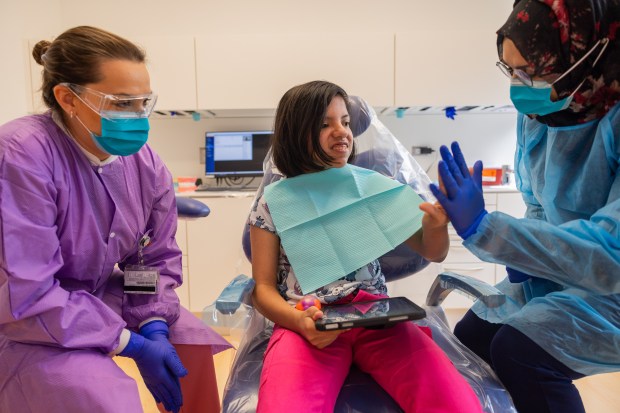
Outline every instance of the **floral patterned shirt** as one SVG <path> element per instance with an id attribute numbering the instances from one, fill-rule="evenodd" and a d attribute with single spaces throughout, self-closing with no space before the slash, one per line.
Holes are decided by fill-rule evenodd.
<path id="1" fill-rule="evenodd" d="M 333 303 L 351 294 L 355 293 L 360 289 L 372 294 L 388 295 L 385 279 L 378 260 L 374 261 L 340 279 L 318 289 L 310 294 L 315 295 L 323 304 Z M 281 244 L 277 272 L 277 285 L 280 295 L 291 304 L 297 303 L 304 295 L 301 290 L 293 269 Z M 249 220 L 250 225 L 266 230 L 277 235 L 277 231 L 263 195 L 261 196 L 252 209 Z"/>

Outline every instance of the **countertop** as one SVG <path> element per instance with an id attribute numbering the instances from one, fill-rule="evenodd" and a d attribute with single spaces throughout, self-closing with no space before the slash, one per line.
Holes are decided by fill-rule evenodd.
<path id="1" fill-rule="evenodd" d="M 237 190 L 219 190 L 215 191 L 195 191 L 177 192 L 176 195 L 178 196 L 196 198 L 253 198 L 255 195 L 255 190 L 245 190 L 241 191 Z M 486 193 L 515 193 L 519 191 L 512 185 L 495 185 L 493 186 L 483 186 L 483 191 Z"/>
<path id="2" fill-rule="evenodd" d="M 255 195 L 255 190 L 246 190 L 242 191 L 236 190 L 219 190 L 215 191 L 192 191 L 176 192 L 177 196 L 185 197 L 198 198 L 253 198 Z"/>
<path id="3" fill-rule="evenodd" d="M 483 186 L 483 192 L 492 193 L 514 193 L 518 192 L 516 186 L 512 185 L 495 185 L 491 186 Z"/>

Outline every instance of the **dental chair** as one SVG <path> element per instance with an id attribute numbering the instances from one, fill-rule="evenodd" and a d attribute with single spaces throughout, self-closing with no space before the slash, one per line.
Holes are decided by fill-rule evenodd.
<path id="1" fill-rule="evenodd" d="M 516 413 L 509 395 L 488 365 L 458 341 L 449 328 L 441 303 L 451 291 L 458 291 L 474 299 L 479 299 L 491 307 L 501 304 L 505 298 L 497 289 L 473 278 L 447 272 L 438 275 L 429 292 L 424 307 L 428 317 L 417 322 L 420 326 L 430 328 L 434 340 L 445 352 L 476 393 L 486 413 Z M 233 362 L 223 396 L 223 413 L 250 413 L 256 410 L 263 356 L 273 330 L 273 323 L 252 308 L 251 299 L 253 280 L 245 275 L 239 275 L 227 286 L 212 306 L 206 308 L 202 320 L 209 324 L 225 323 L 227 318 L 239 319 L 239 313 L 247 314 L 247 326 Z M 435 202 L 428 188 L 430 179 L 401 144 L 378 119 L 373 109 L 359 98 L 351 97 L 351 128 L 356 139 L 358 155 L 354 163 L 358 166 L 374 170 L 410 186 L 426 201 Z M 390 413 L 403 411 L 390 396 L 367 374 L 353 366 L 340 392 L 334 411 L 340 413 Z M 427 266 L 428 262 L 403 243 L 379 259 L 387 281 L 393 281 L 411 275 Z M 271 153 L 268 153 L 264 165 L 265 175 L 256 195 L 255 202 L 261 197 L 265 186 L 282 178 L 271 162 Z M 251 260 L 249 229 L 247 224 L 241 240 L 246 257 Z"/>
<path id="2" fill-rule="evenodd" d="M 177 195 L 176 197 L 177 215 L 179 219 L 194 219 L 206 217 L 210 214 L 210 209 L 207 205 L 200 201 L 192 198 Z"/>

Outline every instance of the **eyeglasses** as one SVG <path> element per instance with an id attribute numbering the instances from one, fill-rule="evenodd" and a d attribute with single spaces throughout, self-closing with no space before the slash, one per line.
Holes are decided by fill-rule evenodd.
<path id="1" fill-rule="evenodd" d="M 504 74 L 511 79 L 515 77 L 525 85 L 531 87 L 533 86 L 533 81 L 532 77 L 536 77 L 537 73 L 531 76 L 522 69 L 513 68 L 506 64 L 501 58 L 496 64 L 496 65 L 500 70 Z M 604 45 L 592 65 L 594 67 L 602 55 L 609 43 L 609 38 L 603 38 L 598 41 L 584 56 L 576 62 L 559 77 L 555 80 L 552 84 L 557 82 L 563 78 L 576 67 L 584 61 L 599 45 Z M 500 56 L 502 55 L 502 49 L 500 44 L 499 51 Z"/>
<path id="2" fill-rule="evenodd" d="M 531 87 L 533 86 L 533 80 L 531 76 L 522 69 L 514 69 L 508 65 L 500 59 L 495 65 L 499 68 L 501 72 L 511 79 L 515 77 L 525 85 Z"/>
<path id="3" fill-rule="evenodd" d="M 157 95 L 153 93 L 138 95 L 118 95 L 108 94 L 83 86 L 71 83 L 62 83 L 61 85 L 65 86 L 72 90 L 80 100 L 101 116 L 107 118 L 111 112 L 114 113 L 114 117 L 119 118 L 148 118 L 152 112 L 157 100 Z M 83 99 L 80 95 L 84 95 Z"/>

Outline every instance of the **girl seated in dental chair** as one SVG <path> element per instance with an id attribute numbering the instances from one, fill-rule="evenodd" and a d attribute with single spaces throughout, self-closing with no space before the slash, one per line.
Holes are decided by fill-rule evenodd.
<path id="1" fill-rule="evenodd" d="M 289 252 L 310 245 L 305 237 L 288 237 L 284 243 L 283 230 L 276 225 L 287 212 L 286 204 L 267 188 L 250 215 L 253 277 L 256 283 L 253 294 L 254 306 L 276 324 L 266 352 L 262 371 L 257 412 L 301 411 L 332 412 L 340 389 L 352 363 L 372 376 L 398 403 L 406 412 L 481 412 L 481 406 L 475 394 L 442 351 L 419 327 L 412 323 L 400 323 L 391 328 L 375 330 L 361 328 L 324 332 L 316 331 L 314 322 L 323 315 L 315 306 L 301 312 L 293 307 L 307 291 L 301 284 L 316 286 L 317 280 L 302 279 L 299 269 L 284 250 L 290 246 Z M 289 179 L 307 174 L 317 174 L 313 178 L 334 172 L 336 176 L 350 181 L 350 186 L 344 181 L 304 188 L 312 199 L 321 199 L 328 205 L 340 194 L 333 187 L 357 187 L 361 195 L 366 191 L 364 173 L 347 164 L 355 155 L 355 147 L 350 127 L 348 96 L 344 90 L 330 82 L 316 81 L 291 88 L 282 98 L 277 109 L 272 147 L 274 165 Z M 388 294 L 379 261 L 370 256 L 367 262 L 361 262 L 357 270 L 330 280 L 311 290 L 324 306 L 335 303 L 368 301 Z M 419 205 L 423 213 L 420 230 L 413 229 L 406 242 L 409 247 L 430 261 L 440 262 L 445 258 L 448 248 L 447 218 L 440 208 L 426 202 Z M 368 226 L 358 214 L 343 213 L 340 223 L 356 229 L 355 234 Z M 347 234 L 341 234 L 339 245 L 334 245 L 334 255 L 347 255 Z M 320 225 L 320 214 L 306 213 L 301 209 L 292 211 L 294 215 L 306 215 L 311 225 Z M 368 244 L 374 243 L 376 234 L 368 233 Z M 318 253 L 314 247 L 307 247 L 309 255 Z M 359 196 L 355 201 L 364 202 L 364 196 Z M 295 196 L 293 186 L 287 195 Z"/>

